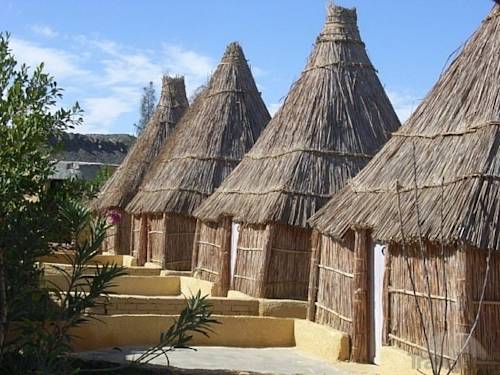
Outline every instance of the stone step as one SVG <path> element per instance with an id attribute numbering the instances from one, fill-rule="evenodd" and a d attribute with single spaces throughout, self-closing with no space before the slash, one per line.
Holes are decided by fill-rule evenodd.
<path id="1" fill-rule="evenodd" d="M 101 300 L 101 305 L 88 311 L 90 313 L 101 315 L 132 314 L 173 315 L 179 314 L 186 307 L 186 301 L 184 296 L 147 296 L 118 294 L 116 295 L 111 295 L 107 298 L 103 297 Z M 259 301 L 248 299 L 229 299 L 221 297 L 208 297 L 207 300 L 212 307 L 212 313 L 218 315 L 259 316 Z"/>

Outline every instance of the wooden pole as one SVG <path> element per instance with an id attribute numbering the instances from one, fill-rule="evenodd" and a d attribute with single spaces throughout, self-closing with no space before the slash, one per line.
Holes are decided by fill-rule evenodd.
<path id="1" fill-rule="evenodd" d="M 195 232 L 193 244 L 192 257 L 191 273 L 192 277 L 196 277 L 196 271 L 198 264 L 199 246 L 200 234 L 201 230 L 202 222 L 199 218 L 196 223 L 196 227 Z"/>
<path id="2" fill-rule="evenodd" d="M 135 233 L 136 228 L 135 227 L 135 216 L 133 215 L 131 215 L 131 229 L 129 235 L 129 242 L 130 244 L 129 255 L 137 259 L 138 259 L 138 254 L 136 254 L 135 243 L 134 238 L 136 234 Z"/>
<path id="3" fill-rule="evenodd" d="M 230 268 L 231 232 L 231 218 L 226 216 L 223 220 L 222 227 L 223 231 L 220 251 L 221 253 L 221 260 L 222 264 L 220 278 L 220 296 L 226 296 L 229 289 L 230 283 Z"/>
<path id="4" fill-rule="evenodd" d="M 163 269 L 167 269 L 167 252 L 171 250 L 168 248 L 167 237 L 167 229 L 169 217 L 168 214 L 164 213 L 163 215 L 163 219 L 162 228 L 163 230 L 161 242 L 161 250 L 162 248 L 161 257 L 161 261 L 162 267 Z"/>
<path id="5" fill-rule="evenodd" d="M 139 246 L 139 250 L 138 265 L 143 266 L 147 260 L 148 244 L 148 220 L 147 215 L 141 215 L 140 220 Z"/>
<path id="6" fill-rule="evenodd" d="M 266 227 L 264 235 L 263 248 L 263 258 L 261 268 L 257 275 L 257 298 L 266 298 L 268 274 L 271 260 L 272 256 L 272 246 L 274 237 L 275 227 L 273 224 L 269 223 Z"/>
<path id="7" fill-rule="evenodd" d="M 369 307 L 370 307 L 368 274 L 369 270 L 369 255 L 371 250 L 369 234 L 366 229 L 355 229 L 355 235 L 354 258 L 355 263 L 354 276 L 353 321 L 352 348 L 351 360 L 355 362 L 367 363 L 370 359 L 369 347 L 370 335 Z"/>
<path id="8" fill-rule="evenodd" d="M 390 345 L 389 335 L 391 332 L 391 303 L 390 305 L 391 297 L 390 291 L 391 283 L 391 264 L 392 260 L 391 255 L 391 249 L 389 245 L 387 245 L 385 250 L 384 265 L 383 293 L 383 331 L 382 344 L 386 346 Z"/>
<path id="9" fill-rule="evenodd" d="M 315 321 L 316 309 L 317 295 L 318 291 L 319 275 L 319 265 L 321 262 L 321 239 L 322 235 L 314 229 L 311 236 L 311 255 L 310 274 L 308 296 L 307 319 L 311 321 Z"/>
<path id="10" fill-rule="evenodd" d="M 467 255 L 468 249 L 464 246 L 457 251 L 458 264 L 457 271 L 457 314 L 456 337 L 456 349 L 457 355 L 465 342 L 470 332 L 471 326 L 475 318 L 473 302 L 472 283 L 472 270 L 469 263 L 470 259 Z M 470 375 L 478 373 L 474 361 L 474 357 L 472 351 L 475 340 L 471 339 L 469 342 L 469 347 L 466 347 L 458 362 L 462 375 Z"/>

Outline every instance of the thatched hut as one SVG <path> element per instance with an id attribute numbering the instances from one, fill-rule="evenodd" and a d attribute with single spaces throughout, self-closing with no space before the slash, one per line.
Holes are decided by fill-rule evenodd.
<path id="1" fill-rule="evenodd" d="M 142 133 L 117 170 L 105 184 L 92 205 L 93 209 L 103 213 L 109 210 L 113 210 L 119 213 L 119 222 L 115 224 L 109 229 L 103 245 L 103 250 L 114 254 L 130 254 L 131 230 L 135 220 L 124 209 L 137 191 L 144 177 L 157 157 L 162 146 L 173 130 L 178 121 L 189 106 L 186 95 L 184 78 L 164 76 L 162 80 L 162 89 L 160 99 L 153 115 Z"/>
<path id="2" fill-rule="evenodd" d="M 160 264 L 165 268 L 175 270 L 190 270 L 193 241 L 196 224 L 193 212 L 221 183 L 254 144 L 270 117 L 256 85 L 242 50 L 238 43 L 230 43 L 221 61 L 204 90 L 199 95 L 179 123 L 175 132 L 163 149 L 157 161 L 137 194 L 126 208 L 136 215 L 143 215 L 142 235 L 138 245 L 139 259 Z"/>
<path id="3" fill-rule="evenodd" d="M 444 356 L 450 362 L 456 357 L 475 319 L 482 293 L 488 255 L 491 251 L 489 278 L 484 286 L 484 300 L 478 322 L 465 354 L 460 357 L 462 371 L 466 373 L 475 367 L 481 373 L 498 373 L 500 369 L 500 338 L 498 326 L 500 311 L 500 201 L 500 5 L 495 7 L 407 122 L 361 172 L 319 212 L 309 221 L 315 229 L 308 316 L 312 320 L 329 325 L 351 334 L 353 360 L 372 361 L 383 344 L 397 347 L 426 357 L 427 347 L 424 330 L 430 335 L 433 322 L 439 337 L 445 331 Z M 422 326 L 417 304 L 423 312 L 425 324 Z M 440 349 L 431 347 L 440 356 Z"/>
<path id="4" fill-rule="evenodd" d="M 356 11 L 330 5 L 327 22 L 317 40 L 304 71 L 292 87 L 286 99 L 254 147 L 221 186 L 196 212 L 200 222 L 193 254 L 194 276 L 215 282 L 219 287 L 219 294 L 224 294 L 231 288 L 257 297 L 306 299 L 309 278 L 310 234 L 307 219 L 326 203 L 331 194 L 341 189 L 349 178 L 353 177 L 381 147 L 400 124 L 388 98 L 367 55 L 357 27 Z"/>

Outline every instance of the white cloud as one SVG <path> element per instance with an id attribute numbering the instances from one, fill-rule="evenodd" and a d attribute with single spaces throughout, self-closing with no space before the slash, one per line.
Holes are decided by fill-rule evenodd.
<path id="1" fill-rule="evenodd" d="M 281 107 L 282 103 L 272 103 L 270 104 L 269 104 L 268 108 L 269 114 L 270 112 L 271 117 L 275 115 L 275 114 L 279 109 Z"/>
<path id="2" fill-rule="evenodd" d="M 163 49 L 164 49 L 163 64 L 162 64 L 168 73 L 184 75 L 185 76 L 188 95 L 191 95 L 197 87 L 205 83 L 215 66 L 211 58 L 200 54 L 194 51 L 186 49 L 177 45 L 168 45 L 164 44 Z"/>
<path id="3" fill-rule="evenodd" d="M 36 34 L 45 37 L 50 38 L 54 38 L 56 37 L 60 34 L 54 30 L 49 26 L 45 25 L 33 25 L 30 29 Z"/>
<path id="4" fill-rule="evenodd" d="M 79 66 L 79 57 L 63 50 L 40 46 L 32 42 L 16 38 L 11 38 L 9 44 L 17 60 L 26 64 L 32 67 L 39 65 L 43 61 L 45 65 L 45 71 L 53 75 L 58 79 L 79 76 L 87 74 L 86 70 Z"/>
<path id="5" fill-rule="evenodd" d="M 137 94 L 132 101 L 132 96 L 120 95 L 118 92 L 117 95 L 105 97 L 92 97 L 84 99 L 82 103 L 82 107 L 84 110 L 84 123 L 75 130 L 80 132 L 91 133 L 109 133 L 113 124 L 124 114 L 135 110 L 135 101 L 139 99 Z"/>
<path id="6" fill-rule="evenodd" d="M 65 98 L 71 101 L 78 100 L 84 112 L 84 123 L 75 130 L 81 132 L 105 133 L 122 128 L 122 131 L 132 131 L 132 120 L 139 115 L 139 103 L 143 88 L 152 80 L 157 86 L 157 96 L 158 98 L 162 73 L 185 76 L 188 96 L 199 86 L 205 83 L 215 65 L 211 58 L 178 45 L 163 44 L 159 52 L 137 49 L 95 36 L 69 35 L 65 34 L 49 43 L 64 43 L 61 47 L 46 46 L 45 43 L 36 43 L 25 39 L 11 38 L 10 45 L 18 61 L 26 63 L 33 67 L 44 61 L 46 71 L 55 76 L 61 87 L 67 87 Z M 57 36 L 56 32 L 47 26 L 32 26 L 33 31 L 48 38 Z"/>
<path id="7" fill-rule="evenodd" d="M 388 90 L 387 94 L 401 122 L 404 123 L 410 116 L 416 108 L 421 100 L 415 96 L 407 93 L 403 93 L 396 91 L 392 90 Z"/>
<path id="8" fill-rule="evenodd" d="M 139 85 L 145 86 L 150 81 L 160 81 L 162 70 L 160 65 L 154 62 L 147 56 L 140 53 L 128 55 L 124 54 L 119 57 L 104 59 L 101 61 L 105 75 L 100 80 L 101 84 L 108 85 L 114 85 L 124 83 Z"/>

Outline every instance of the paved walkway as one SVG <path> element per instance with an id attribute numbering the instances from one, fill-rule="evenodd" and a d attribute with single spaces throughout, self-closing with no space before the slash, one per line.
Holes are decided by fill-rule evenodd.
<path id="1" fill-rule="evenodd" d="M 260 349 L 250 348 L 215 347 L 196 347 L 196 351 L 180 349 L 168 354 L 171 366 L 184 369 L 229 370 L 256 372 L 265 374 L 294 375 L 328 375 L 355 374 L 336 367 L 324 361 L 313 358 L 294 348 L 264 348 Z M 144 348 L 134 347 L 126 347 L 120 352 L 113 349 L 81 353 L 83 358 L 116 362 L 123 362 L 127 360 L 132 360 L 143 353 Z M 167 361 L 163 355 L 149 363 L 157 365 L 166 365 Z"/>

